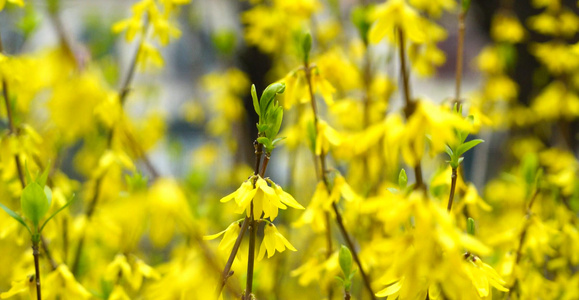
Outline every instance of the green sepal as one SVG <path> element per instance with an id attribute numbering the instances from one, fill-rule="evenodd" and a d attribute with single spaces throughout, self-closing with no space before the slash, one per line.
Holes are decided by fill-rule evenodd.
<path id="1" fill-rule="evenodd" d="M 19 215 L 4 205 L 0 203 L 0 207 L 14 219 L 17 221 L 27 229 L 32 236 L 32 231 L 20 215 Z"/>
<path id="2" fill-rule="evenodd" d="M 50 207 L 48 200 L 43 188 L 36 182 L 32 182 L 26 186 L 22 192 L 21 199 L 21 204 L 23 213 L 26 218 L 30 220 L 35 227 L 37 227 L 40 221 L 48 211 Z"/>
<path id="3" fill-rule="evenodd" d="M 60 212 L 69 206 L 75 200 L 74 195 L 75 197 L 74 193 L 71 197 L 71 198 L 65 205 L 60 208 L 55 212 L 48 218 L 44 221 L 43 225 L 40 227 L 39 232 L 40 233 L 41 233 L 43 229 L 50 220 Z"/>

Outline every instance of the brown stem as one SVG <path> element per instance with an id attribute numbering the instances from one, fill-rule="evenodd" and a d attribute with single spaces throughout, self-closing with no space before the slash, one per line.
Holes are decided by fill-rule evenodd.
<path id="1" fill-rule="evenodd" d="M 353 243 L 343 223 L 341 215 L 337 207 L 336 203 L 332 203 L 333 210 L 336 216 L 336 220 L 338 224 L 340 231 L 348 246 L 359 268 L 365 286 L 368 290 L 371 296 L 371 299 L 376 299 L 371 287 L 370 281 L 364 270 L 360 261 Z M 314 114 L 315 130 L 316 136 L 319 134 L 318 129 L 318 121 L 319 121 L 316 103 L 311 82 L 311 66 L 306 62 L 304 67 L 305 67 L 306 78 L 308 86 L 312 108 Z M 321 167 L 319 174 L 322 177 L 317 179 L 324 182 L 328 193 L 331 193 L 328 184 L 326 173 L 326 163 L 324 150 L 323 149 L 319 156 Z M 326 229 L 327 231 L 328 245 L 331 245 L 331 236 L 330 227 L 327 223 Z M 331 293 L 328 294 L 331 298 Z"/>
<path id="2" fill-rule="evenodd" d="M 511 273 L 515 274 L 514 273 L 516 267 L 519 263 L 522 257 L 522 249 L 525 241 L 529 226 L 530 225 L 529 220 L 532 215 L 532 207 L 539 193 L 539 188 L 533 194 L 528 204 L 526 213 L 525 218 L 526 222 L 524 227 L 519 238 L 519 243 L 517 249 L 515 260 L 515 264 L 513 266 Z M 507 299 L 511 298 L 512 291 L 518 286 L 518 280 L 516 276 L 514 282 L 510 289 L 507 295 Z"/>
<path id="3" fill-rule="evenodd" d="M 9 130 L 8 135 L 15 134 L 15 129 L 10 102 L 10 98 L 9 87 L 7 81 L 4 76 L 2 79 L 3 99 L 4 97 L 5 106 L 7 114 Z M 23 172 L 18 153 L 14 154 L 14 158 L 19 178 L 19 179 L 23 189 L 26 186 Z M 0 38 L 0 53 L 4 55 L 4 50 L 1 35 Z"/>
<path id="4" fill-rule="evenodd" d="M 456 75 L 455 99 L 455 103 L 460 104 L 461 100 L 460 98 L 461 88 L 462 75 L 463 71 L 463 55 L 465 28 L 465 24 L 464 20 L 465 16 L 464 12 L 460 11 L 458 18 L 458 30 L 457 53 L 457 59 L 456 72 L 455 77 Z"/>
<path id="5" fill-rule="evenodd" d="M 335 202 L 332 202 L 332 208 L 336 215 L 336 220 L 341 233 L 349 248 L 355 261 L 359 268 L 361 276 L 362 276 L 363 282 L 366 288 L 370 293 L 371 299 L 375 299 L 374 293 L 371 286 L 369 278 L 363 269 L 361 261 L 355 249 L 355 246 L 345 227 L 343 223 L 342 217 L 338 210 L 338 208 Z"/>
<path id="6" fill-rule="evenodd" d="M 37 300 L 41 300 L 41 284 L 40 280 L 39 259 L 39 247 L 38 242 L 33 242 L 33 247 L 32 245 L 34 259 L 35 271 L 35 282 L 37 294 Z"/>
<path id="7" fill-rule="evenodd" d="M 351 295 L 349 291 L 345 291 L 344 298 L 344 300 L 349 300 L 351 299 Z"/>
<path id="8" fill-rule="evenodd" d="M 9 99 L 9 88 L 7 83 L 6 78 L 2 78 L 2 84 L 4 101 L 8 119 L 9 132 L 8 135 L 15 134 L 15 127 L 13 118 L 12 111 Z M 15 163 L 18 175 L 19 181 L 21 186 L 23 190 L 26 186 L 23 169 L 20 162 L 20 158 L 18 152 L 14 156 Z M 43 248 L 53 270 L 55 270 L 57 266 L 56 262 L 54 261 L 46 244 L 45 239 L 42 235 L 40 237 L 42 241 Z M 0 38 L 0 53 L 4 54 L 4 50 L 1 35 Z"/>
<path id="9" fill-rule="evenodd" d="M 317 137 L 319 133 L 318 130 L 318 117 L 317 106 L 311 82 L 311 67 L 306 60 L 304 67 L 305 67 L 305 71 L 311 103 L 312 109 L 314 116 L 314 120 L 315 136 Z M 325 174 L 325 158 L 324 160 L 323 148 L 320 156 L 313 155 L 314 158 L 316 174 L 319 180 L 323 180 L 324 183 L 327 189 L 328 188 Z M 327 211 L 324 213 L 324 217 L 326 226 L 326 242 L 327 246 L 326 253 L 326 257 L 328 260 L 331 256 L 333 251 L 332 246 L 332 236 L 330 222 L 330 215 Z M 333 296 L 333 290 L 331 284 L 328 288 L 328 299 L 331 300 Z M 321 166 L 318 166 L 318 161 L 319 161 Z"/>
<path id="10" fill-rule="evenodd" d="M 228 280 L 234 273 L 231 269 L 236 255 L 242 242 L 243 236 L 248 228 L 251 222 L 250 218 L 246 217 L 243 222 L 239 233 L 237 237 L 227 262 L 222 273 L 221 278 L 221 284 L 218 290 L 218 296 L 221 294 Z M 260 164 L 263 152 L 263 145 L 258 143 L 256 139 L 254 142 L 255 154 L 256 158 L 254 170 L 254 175 L 259 175 Z M 262 173 L 265 173 L 265 169 L 266 168 L 262 169 Z M 250 205 L 253 206 L 253 201 Z M 253 209 L 251 209 L 252 213 L 253 216 Z"/>
<path id="11" fill-rule="evenodd" d="M 447 207 L 447 211 L 450 212 L 452 208 L 455 191 L 457 179 L 457 170 L 456 168 L 452 168 L 451 182 L 451 186 L 449 198 Z"/>
<path id="12" fill-rule="evenodd" d="M 332 233 L 330 221 L 330 213 L 327 211 L 324 212 L 324 217 L 326 229 L 326 243 L 327 247 L 326 252 L 326 259 L 330 258 L 333 252 L 332 239 Z M 327 293 L 328 293 L 328 300 L 331 300 L 333 297 L 333 290 L 331 285 L 329 285 Z"/>
<path id="13" fill-rule="evenodd" d="M 405 43 L 404 33 L 401 28 L 398 28 L 399 42 L 399 52 L 401 67 L 401 72 L 403 84 L 403 90 L 404 94 L 405 104 L 404 112 L 407 119 L 414 113 L 416 105 L 412 99 L 410 89 L 409 76 L 406 64 Z M 415 189 L 419 189 L 420 188 L 425 189 L 424 185 L 423 180 L 422 170 L 420 160 L 414 168 L 416 182 Z"/>
<path id="14" fill-rule="evenodd" d="M 227 262 L 222 273 L 221 278 L 221 284 L 218 291 L 218 297 L 222 293 L 223 289 L 226 285 L 227 281 L 234 273 L 231 269 L 236 255 L 241 244 L 243 236 L 247 229 L 250 222 L 248 217 L 246 217 L 243 222 L 238 236 L 235 242 Z"/>
<path id="15" fill-rule="evenodd" d="M 250 206 L 251 211 L 250 215 L 249 226 L 249 240 L 248 263 L 247 270 L 246 287 L 245 300 L 252 300 L 252 293 L 253 275 L 255 260 L 255 247 L 256 231 L 257 223 L 255 222 L 253 208 L 253 201 L 252 199 Z"/>

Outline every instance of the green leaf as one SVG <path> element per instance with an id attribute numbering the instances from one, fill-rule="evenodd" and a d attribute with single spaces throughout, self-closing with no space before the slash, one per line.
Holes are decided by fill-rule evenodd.
<path id="1" fill-rule="evenodd" d="M 406 188 L 408 180 L 407 175 L 405 171 L 405 169 L 401 169 L 401 170 L 398 177 L 398 183 L 401 190 L 403 190 Z"/>
<path id="2" fill-rule="evenodd" d="M 468 12 L 471 2 L 471 0 L 462 0 L 462 13 L 465 14 Z"/>
<path id="3" fill-rule="evenodd" d="M 312 38 L 310 33 L 308 32 L 306 32 L 302 39 L 301 43 L 301 47 L 303 55 L 304 62 L 306 62 L 307 63 L 309 59 L 309 54 L 311 50 L 312 46 Z"/>
<path id="4" fill-rule="evenodd" d="M 28 168 L 27 161 L 25 163 L 25 172 L 26 184 L 28 184 L 32 182 L 33 182 L 33 180 L 31 176 Z"/>
<path id="5" fill-rule="evenodd" d="M 36 182 L 42 187 L 44 187 L 46 184 L 49 172 L 51 168 L 51 163 L 49 160 L 48 164 L 43 172 L 40 176 L 36 178 Z"/>
<path id="6" fill-rule="evenodd" d="M 0 203 L 0 208 L 1 208 L 13 218 L 25 227 L 30 233 L 32 236 L 32 232 L 29 227 L 25 222 L 22 217 L 7 207 Z"/>
<path id="7" fill-rule="evenodd" d="M 523 158 L 521 167 L 522 169 L 522 175 L 525 180 L 528 186 L 532 185 L 536 177 L 536 174 L 539 167 L 539 161 L 537 155 L 534 153 L 527 153 Z"/>
<path id="8" fill-rule="evenodd" d="M 36 228 L 39 224 L 41 217 L 42 219 L 49 209 L 49 203 L 47 198 L 42 187 L 36 182 L 31 182 L 33 183 L 28 184 L 22 192 L 21 199 L 22 210 L 25 217 L 29 219 L 33 223 Z"/>
<path id="9" fill-rule="evenodd" d="M 48 186 L 44 186 L 44 193 L 46 197 L 48 202 L 48 206 L 50 207 L 52 199 L 52 191 Z"/>
<path id="10" fill-rule="evenodd" d="M 253 102 L 254 109 L 258 115 L 259 116 L 261 117 L 260 107 L 259 102 L 257 97 L 256 88 L 254 84 L 252 84 L 251 90 L 251 94 Z"/>
<path id="11" fill-rule="evenodd" d="M 69 206 L 75 199 L 73 194 L 70 200 L 63 206 L 55 212 L 48 218 L 46 220 L 40 228 L 39 233 L 41 233 L 43 229 L 50 220 L 60 212 Z"/>
<path id="12" fill-rule="evenodd" d="M 467 233 L 474 236 L 475 234 L 475 223 L 473 218 L 469 217 L 467 220 Z"/>
<path id="13" fill-rule="evenodd" d="M 485 141 L 481 139 L 474 139 L 458 146 L 456 150 L 456 154 L 457 156 L 461 156 L 463 154 L 467 151 L 479 144 Z"/>
<path id="14" fill-rule="evenodd" d="M 265 146 L 266 147 L 267 147 L 272 144 L 271 143 L 270 139 L 266 137 L 258 137 L 257 139 L 258 143 L 259 143 Z"/>
<path id="15" fill-rule="evenodd" d="M 283 118 L 283 110 L 281 106 L 279 106 L 276 110 L 274 116 L 275 118 L 273 123 L 271 124 L 273 125 L 269 136 L 271 139 L 275 139 L 275 138 L 279 132 L 279 130 L 280 130 Z"/>
<path id="16" fill-rule="evenodd" d="M 365 44 L 368 44 L 368 32 L 372 24 L 368 20 L 368 12 L 370 9 L 369 7 L 357 6 L 352 10 L 351 17 L 352 22 L 357 29 L 361 37 Z"/>
<path id="17" fill-rule="evenodd" d="M 445 145 L 445 151 L 449 156 L 450 157 L 452 158 L 454 154 L 453 150 L 449 147 L 451 146 Z"/>
<path id="18" fill-rule="evenodd" d="M 285 137 L 281 137 L 277 138 L 272 141 L 272 145 L 274 145 L 274 146 L 281 141 L 287 138 Z"/>
<path id="19" fill-rule="evenodd" d="M 285 83 L 278 83 L 280 82 L 271 84 L 267 87 L 266 88 L 262 94 L 259 102 L 261 114 L 259 115 L 263 118 L 267 113 L 272 103 L 275 98 L 276 94 L 280 94 L 284 92 L 285 90 Z"/>
<path id="20" fill-rule="evenodd" d="M 339 251 L 339 263 L 343 273 L 344 274 L 346 278 L 348 278 L 352 271 L 352 264 L 353 266 L 352 259 L 352 255 L 350 251 L 346 246 L 342 245 Z"/>

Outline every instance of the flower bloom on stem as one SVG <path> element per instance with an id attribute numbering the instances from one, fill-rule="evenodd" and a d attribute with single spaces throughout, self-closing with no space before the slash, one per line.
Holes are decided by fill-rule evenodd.
<path id="1" fill-rule="evenodd" d="M 277 230 L 276 226 L 271 223 L 264 227 L 264 238 L 261 244 L 259 252 L 257 259 L 262 260 L 267 250 L 268 258 L 272 257 L 276 250 L 281 253 L 281 252 L 285 251 L 286 248 L 292 251 L 297 251 L 297 249 L 291 245 L 287 239 Z"/>
<path id="2" fill-rule="evenodd" d="M 231 252 L 231 248 L 232 249 L 237 237 L 239 234 L 241 224 L 240 221 L 237 221 L 232 223 L 224 230 L 218 233 L 212 235 L 204 236 L 203 239 L 206 240 L 211 240 L 215 239 L 224 234 L 223 238 L 219 244 L 218 249 L 226 253 Z"/>
<path id="3" fill-rule="evenodd" d="M 298 209 L 304 209 L 290 194 L 285 192 L 282 188 L 269 179 L 264 179 L 259 176 L 252 176 L 246 181 L 234 192 L 222 198 L 220 202 L 227 202 L 233 199 L 238 206 L 237 213 L 241 213 L 246 210 L 247 217 L 251 215 L 250 206 L 251 201 L 253 200 L 253 204 L 254 216 L 261 216 L 263 212 L 263 218 L 269 218 L 273 221 L 278 216 L 278 209 L 285 209 L 289 206 Z M 273 187 L 273 188 L 268 185 L 268 181 Z"/>

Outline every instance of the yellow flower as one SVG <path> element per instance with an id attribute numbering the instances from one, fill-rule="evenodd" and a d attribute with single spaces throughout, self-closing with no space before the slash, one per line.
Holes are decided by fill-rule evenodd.
<path id="1" fill-rule="evenodd" d="M 147 65 L 150 63 L 156 67 L 164 67 L 164 61 L 158 49 L 151 44 L 147 42 L 143 42 L 139 50 L 137 61 L 138 66 L 142 69 L 146 69 Z"/>
<path id="2" fill-rule="evenodd" d="M 10 290 L 7 291 L 0 294 L 0 299 L 7 299 L 12 297 L 15 295 L 28 291 L 30 299 L 36 299 L 36 289 L 34 277 L 35 276 L 31 275 L 22 280 L 12 281 Z"/>
<path id="3" fill-rule="evenodd" d="M 22 0 L 0 0 L 0 10 L 1 12 L 4 8 L 7 2 L 10 3 L 15 4 L 21 7 L 24 6 L 24 1 Z"/>
<path id="4" fill-rule="evenodd" d="M 117 34 L 126 30 L 125 39 L 126 37 L 127 42 L 132 42 L 138 32 L 139 33 L 143 31 L 144 25 L 140 16 L 133 16 L 133 17 L 123 20 L 116 22 L 112 27 L 112 32 Z"/>
<path id="5" fill-rule="evenodd" d="M 255 220 L 260 218 L 263 212 L 263 218 L 269 218 L 273 221 L 278 216 L 278 209 L 287 209 L 286 205 L 300 209 L 304 209 L 291 195 L 283 191 L 279 186 L 269 179 L 265 180 L 258 175 L 250 177 L 247 181 L 243 182 L 241 186 L 234 192 L 224 197 L 219 201 L 223 203 L 235 199 L 235 202 L 238 206 L 237 213 L 243 213 L 245 210 L 248 217 L 251 215 L 250 205 L 253 199 L 253 211 Z M 272 184 L 275 188 L 269 187 L 268 182 Z"/>
<path id="6" fill-rule="evenodd" d="M 459 129 L 465 131 L 469 131 L 472 127 L 470 123 L 457 114 L 433 103 L 428 101 L 419 101 L 417 105 L 416 109 L 405 125 L 405 131 L 402 137 L 402 142 L 401 150 L 404 159 L 407 164 L 414 166 L 419 162 L 423 155 L 428 136 L 431 157 L 443 151 L 447 144 L 453 145 L 456 140 L 455 129 Z"/>
<path id="7" fill-rule="evenodd" d="M 456 1 L 450 0 L 409 0 L 410 4 L 420 10 L 426 11 L 427 13 L 436 18 L 440 17 L 441 13 L 445 10 L 450 11 L 455 7 Z"/>
<path id="8" fill-rule="evenodd" d="M 260 260 L 264 258 L 266 252 L 267 250 L 268 258 L 272 257 L 276 251 L 282 253 L 286 248 L 292 251 L 297 251 L 281 233 L 277 230 L 276 226 L 271 223 L 267 224 L 264 229 L 264 238 L 261 244 L 257 259 Z"/>
<path id="9" fill-rule="evenodd" d="M 295 103 L 308 103 L 311 99 L 307 80 L 303 68 L 298 69 L 290 72 L 281 80 L 286 84 L 285 95 L 283 99 L 283 105 L 285 109 L 290 109 Z M 328 106 L 332 105 L 334 103 L 333 96 L 336 90 L 321 72 L 319 67 L 314 67 L 311 71 L 311 82 L 313 93 L 320 93 Z"/>
<path id="10" fill-rule="evenodd" d="M 340 134 L 334 129 L 328 125 L 325 121 L 319 119 L 318 124 L 318 133 L 316 139 L 315 151 L 316 155 L 321 155 L 322 151 L 327 154 L 330 149 L 330 145 L 335 146 L 339 146 L 342 142 L 342 138 Z"/>
<path id="11" fill-rule="evenodd" d="M 579 66 L 579 56 L 572 46 L 559 42 L 548 42 L 544 43 L 537 43 L 532 45 L 530 51 L 541 63 L 545 65 L 550 72 L 555 75 L 558 75 L 562 73 L 567 73 L 576 70 Z"/>
<path id="12" fill-rule="evenodd" d="M 565 84 L 559 81 L 554 81 L 542 90 L 540 94 L 534 99 L 531 105 L 531 109 L 542 119 L 549 120 L 555 120 L 560 118 L 571 119 L 579 115 L 579 96 L 574 92 L 565 86 Z"/>
<path id="13" fill-rule="evenodd" d="M 181 232 L 189 232 L 192 227 L 192 217 L 186 196 L 176 181 L 170 178 L 160 178 L 155 181 L 149 190 L 148 199 L 150 214 L 150 228 L 151 226 L 150 236 L 151 240 L 155 246 L 160 247 L 167 245 L 171 240 L 176 230 L 181 228 Z"/>
<path id="14" fill-rule="evenodd" d="M 493 39 L 497 42 L 505 42 L 514 44 L 520 42 L 524 39 L 525 35 L 525 31 L 523 27 L 518 20 L 515 15 L 501 13 L 497 14 L 493 17 L 491 28 L 491 35 Z"/>
<path id="15" fill-rule="evenodd" d="M 386 36 L 391 43 L 397 43 L 396 37 L 397 37 L 396 29 L 400 28 L 409 40 L 416 43 L 422 43 L 428 38 L 420 26 L 423 23 L 419 14 L 403 0 L 389 0 L 384 3 L 377 6 L 370 16 L 371 20 L 377 20 L 370 29 L 369 33 L 369 41 L 372 43 L 377 43 L 383 39 Z"/>
<path id="16" fill-rule="evenodd" d="M 156 271 L 139 259 L 135 259 L 135 260 L 132 266 L 128 261 L 126 255 L 118 254 L 112 262 L 107 266 L 104 277 L 107 280 L 111 282 L 116 282 L 120 278 L 124 278 L 128 282 L 132 289 L 137 290 L 141 288 L 144 278 L 156 279 L 156 280 L 160 279 L 160 275 Z"/>
<path id="17" fill-rule="evenodd" d="M 494 269 L 482 261 L 481 259 L 474 255 L 468 254 L 466 261 L 465 271 L 469 278 L 472 282 L 480 297 L 486 297 L 490 296 L 492 291 L 491 287 L 495 287 L 498 291 L 508 292 L 508 289 L 505 287 L 506 283 Z"/>
<path id="18" fill-rule="evenodd" d="M 218 249 L 226 253 L 230 252 L 239 234 L 241 221 L 237 221 L 232 223 L 224 230 L 218 233 L 212 235 L 204 236 L 203 239 L 206 240 L 211 240 L 215 239 L 224 234 L 225 234 L 219 244 Z"/>
<path id="19" fill-rule="evenodd" d="M 501 73 L 505 67 L 505 62 L 503 57 L 499 52 L 498 48 L 493 46 L 485 46 L 481 51 L 474 61 L 477 67 L 481 72 L 493 74 Z"/>
<path id="20" fill-rule="evenodd" d="M 500 101 L 510 101 L 516 99 L 518 92 L 518 84 L 506 75 L 500 75 L 491 77 L 486 82 L 484 87 L 485 99 L 495 102 Z"/>
<path id="21" fill-rule="evenodd" d="M 49 274 L 43 284 L 42 296 L 48 299 L 66 298 L 81 299 L 90 299 L 93 295 L 84 288 L 81 284 L 77 282 L 75 278 L 66 265 L 60 264 L 57 269 Z"/>
<path id="22" fill-rule="evenodd" d="M 552 12 L 546 11 L 538 15 L 529 18 L 528 23 L 530 28 L 542 34 L 547 35 L 557 36 L 572 37 L 579 29 L 579 17 L 574 12 L 567 10 L 562 10 L 557 12 Z"/>

